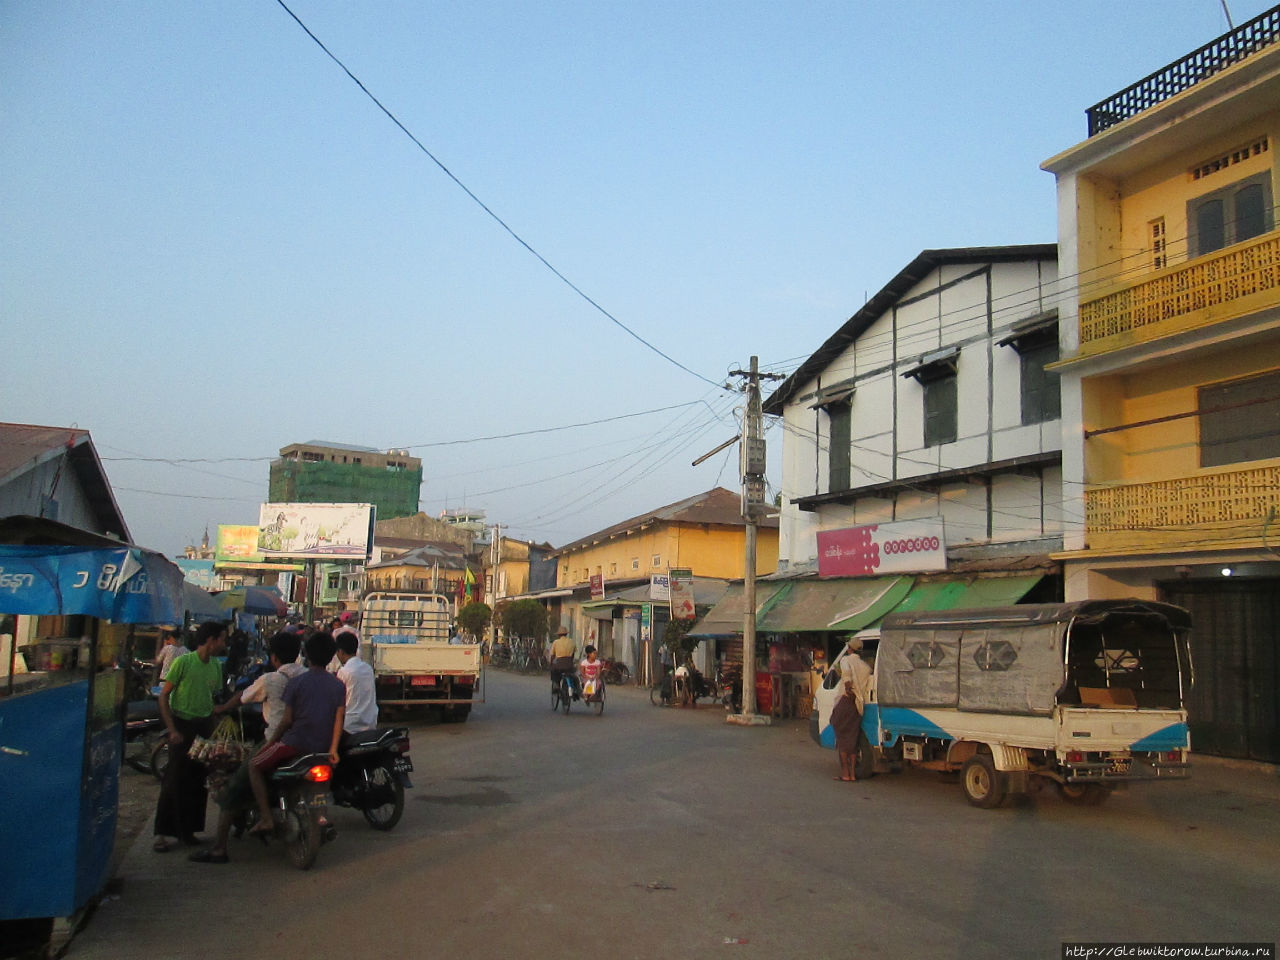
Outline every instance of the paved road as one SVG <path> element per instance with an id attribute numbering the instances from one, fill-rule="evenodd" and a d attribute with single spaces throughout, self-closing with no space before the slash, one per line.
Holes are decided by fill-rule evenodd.
<path id="1" fill-rule="evenodd" d="M 1010 808 L 983 812 L 964 803 L 958 785 L 915 771 L 851 785 L 834 781 L 835 757 L 811 744 L 803 722 L 748 729 L 724 724 L 722 710 L 654 709 L 641 689 L 612 688 L 604 716 L 551 714 L 546 681 L 490 671 L 487 703 L 464 725 L 414 725 L 412 755 L 417 771 L 403 822 L 390 834 L 374 833 L 353 811 L 336 811 L 341 835 L 306 873 L 289 868 L 279 847 L 234 841 L 229 866 L 191 865 L 179 854 L 153 855 L 145 832 L 122 859 L 120 894 L 102 905 L 67 951 L 73 960 L 143 956 L 160 960 L 231 953 L 251 957 L 616 958 L 683 958 L 711 953 L 734 958 L 1057 958 L 1066 941 L 1275 941 L 1280 927 L 1280 782 L 1271 768 L 1202 761 L 1191 784 L 1154 784 L 1116 795 L 1102 808 L 1071 808 L 1049 792 Z"/>

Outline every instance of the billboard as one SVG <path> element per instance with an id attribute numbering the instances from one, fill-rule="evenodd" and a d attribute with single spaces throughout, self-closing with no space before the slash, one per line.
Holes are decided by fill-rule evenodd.
<path id="1" fill-rule="evenodd" d="M 374 506 L 367 503 L 266 503 L 261 506 L 257 545 L 258 553 L 263 559 L 282 558 L 342 560 L 364 562 L 372 539 Z"/>
<path id="2" fill-rule="evenodd" d="M 884 574 L 946 570 L 944 527 L 942 517 L 868 525 L 817 533 L 819 578 L 870 576 Z"/>
<path id="3" fill-rule="evenodd" d="M 215 555 L 216 560 L 220 562 L 254 562 L 262 559 L 258 552 L 259 527 L 252 525 L 236 525 L 220 524 L 218 528 Z"/>

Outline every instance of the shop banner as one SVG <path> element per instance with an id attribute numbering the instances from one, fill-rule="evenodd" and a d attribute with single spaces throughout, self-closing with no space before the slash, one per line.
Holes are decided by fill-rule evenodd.
<path id="1" fill-rule="evenodd" d="M 592 599 L 603 599 L 605 594 L 603 574 L 590 575 L 589 581 L 590 587 L 590 595 Z"/>
<path id="2" fill-rule="evenodd" d="M 668 574 L 652 574 L 651 579 L 649 593 L 649 599 L 662 602 L 670 602 L 670 579 Z"/>
<path id="3" fill-rule="evenodd" d="M 696 614 L 693 590 L 692 569 L 671 569 L 670 574 L 670 598 L 671 616 L 673 620 L 691 620 L 696 619 Z"/>
<path id="4" fill-rule="evenodd" d="M 261 506 L 258 539 L 258 552 L 264 558 L 324 559 L 365 561 L 372 538 L 374 509 L 372 504 L 340 503 L 266 503 Z"/>
<path id="5" fill-rule="evenodd" d="M 946 569 L 945 539 L 943 520 L 939 517 L 922 520 L 904 521 L 817 532 L 819 578 L 871 576 L 892 573 L 939 571 Z"/>

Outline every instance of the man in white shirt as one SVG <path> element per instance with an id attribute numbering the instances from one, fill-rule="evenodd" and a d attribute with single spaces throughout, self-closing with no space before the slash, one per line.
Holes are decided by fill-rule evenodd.
<path id="1" fill-rule="evenodd" d="M 341 662 L 336 676 L 341 680 L 346 688 L 346 711 L 344 725 L 344 733 L 356 733 L 375 728 L 377 724 L 378 714 L 373 670 L 369 664 L 355 656 L 358 644 L 357 636 L 353 632 L 339 634 L 335 639 L 337 646 L 336 658 Z"/>
<path id="2" fill-rule="evenodd" d="M 271 638 L 269 645 L 271 665 L 274 669 L 261 675 L 246 689 L 239 692 L 223 706 L 215 709 L 215 713 L 227 712 L 242 703 L 261 702 L 263 718 L 266 725 L 264 737 L 269 741 L 284 715 L 283 692 L 289 680 L 306 672 L 306 667 L 297 662 L 301 644 L 300 636 L 288 633 L 280 633 Z"/>
<path id="3" fill-rule="evenodd" d="M 865 706 L 871 692 L 873 673 L 871 668 L 862 657 L 863 641 L 856 636 L 849 639 L 843 656 L 838 660 L 837 665 L 843 682 L 852 684 L 853 694 L 860 714 L 865 712 Z"/>

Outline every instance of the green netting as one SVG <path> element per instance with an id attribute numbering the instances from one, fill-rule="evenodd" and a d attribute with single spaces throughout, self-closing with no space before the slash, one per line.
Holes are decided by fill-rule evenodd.
<path id="1" fill-rule="evenodd" d="M 355 464 L 287 461 L 271 465 L 269 495 L 271 502 L 319 503 L 330 502 L 366 502 L 375 504 L 379 520 L 417 514 L 421 482 L 421 470 L 379 470 Z"/>

